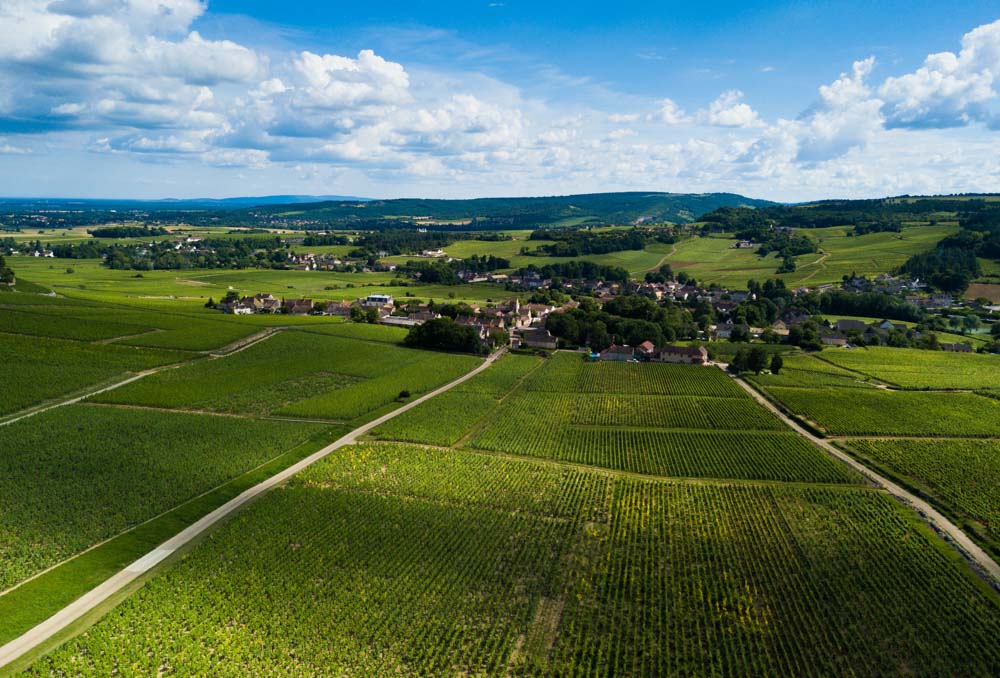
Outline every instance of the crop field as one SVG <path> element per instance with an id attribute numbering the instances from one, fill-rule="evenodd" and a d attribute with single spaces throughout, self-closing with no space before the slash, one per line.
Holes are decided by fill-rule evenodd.
<path id="1" fill-rule="evenodd" d="M 872 386 L 868 377 L 832 364 L 812 355 L 791 355 L 784 358 L 784 365 L 778 374 L 751 375 L 748 379 L 761 386 L 837 387 L 850 388 L 866 388 Z M 834 352 L 827 351 L 823 353 L 824 357 Z"/>
<path id="2" fill-rule="evenodd" d="M 228 358 L 199 361 L 175 370 L 166 371 L 97 397 L 100 402 L 219 412 L 265 415 L 275 413 L 297 416 L 333 419 L 352 419 L 391 402 L 405 389 L 416 395 L 442 384 L 474 366 L 478 359 L 465 356 L 451 356 L 344 338 L 310 333 L 289 331 L 279 333 Z"/>
<path id="3" fill-rule="evenodd" d="M 141 371 L 158 366 L 183 361 L 190 356 L 176 352 L 140 349 L 122 346 L 85 344 L 74 341 L 0 333 L 0 354 L 4 359 L 3 386 L 0 390 L 0 417 L 56 397 L 105 382 L 124 373 Z"/>
<path id="4" fill-rule="evenodd" d="M 373 431 L 375 438 L 444 446 L 453 446 L 474 427 L 476 423 L 496 408 L 498 401 L 506 395 L 520 379 L 537 366 L 540 360 L 532 356 L 506 355 L 487 369 L 461 385 L 385 423 Z"/>
<path id="5" fill-rule="evenodd" d="M 822 359 L 840 366 L 907 389 L 975 389 L 995 387 L 1000 383 L 1000 357 L 986 354 L 963 354 L 924 350 L 881 347 L 871 347 L 850 351 L 825 351 L 821 353 Z"/>
<path id="6" fill-rule="evenodd" d="M 750 430 L 785 430 L 785 425 L 769 412 L 750 399 L 724 398 L 697 396 L 633 396 L 617 394 L 588 394 L 567 396 L 573 401 L 570 410 L 572 423 L 585 425 L 674 428 Z"/>
<path id="7" fill-rule="evenodd" d="M 399 362 L 393 363 L 384 356 L 378 366 L 378 374 L 340 389 L 329 391 L 295 402 L 280 409 L 275 413 L 296 417 L 352 420 L 393 402 L 401 392 L 407 391 L 411 394 L 423 394 L 459 377 L 475 367 L 480 361 L 476 357 L 441 354 L 400 348 L 396 350 L 414 355 L 401 355 Z"/>
<path id="8" fill-rule="evenodd" d="M 956 393 L 893 391 L 877 389 L 834 388 L 767 387 L 767 392 L 795 414 L 816 423 L 829 433 L 836 435 L 860 436 L 901 435 L 907 436 L 988 437 L 1000 436 L 1000 401 L 969 393 Z"/>
<path id="9" fill-rule="evenodd" d="M 527 386 L 532 391 L 603 393 L 622 393 L 636 395 L 683 395 L 729 397 L 747 397 L 741 388 L 719 370 L 715 369 L 667 364 L 641 364 L 606 362 L 586 363 L 579 354 L 560 352 L 553 355 L 542 369 L 533 375 Z"/>
<path id="10" fill-rule="evenodd" d="M 965 517 L 974 524 L 974 531 L 991 543 L 995 552 L 1000 552 L 1000 440 L 987 441 L 962 439 L 929 441 L 915 440 L 853 439 L 848 444 L 848 448 L 899 476 L 905 477 L 938 499 L 953 512 Z"/>
<path id="11" fill-rule="evenodd" d="M 94 341 L 151 332 L 154 328 L 93 318 L 84 319 L 76 317 L 69 317 L 62 314 L 42 313 L 30 310 L 21 310 L 3 309 L 0 313 L 0 332 L 34 336 L 51 337 L 87 341 Z"/>
<path id="12" fill-rule="evenodd" d="M 753 400 L 720 370 L 702 367 L 646 364 L 584 363 L 574 354 L 559 353 L 527 378 L 522 388 L 509 395 L 467 444 L 475 449 L 558 460 L 619 470 L 660 476 L 832 482 L 858 482 L 858 476 L 800 437 L 785 430 L 780 421 Z M 685 395 L 691 392 L 726 394 L 732 397 Z M 683 395 L 655 395 L 674 392 Z"/>
<path id="13" fill-rule="evenodd" d="M 35 664 L 29 673 L 87 675 L 188 673 L 210 675 L 579 675 L 990 675 L 1000 662 L 1000 608 L 929 531 L 919 528 L 886 496 L 868 489 L 732 486 L 629 479 L 471 453 L 383 444 L 350 448 L 319 463 L 244 511 L 176 565 L 149 582 L 94 627 Z"/>
<path id="14" fill-rule="evenodd" d="M 332 324 L 315 325 L 304 327 L 304 331 L 368 341 L 374 341 L 400 345 L 408 333 L 406 328 L 377 324 L 346 322 L 339 322 Z"/>
<path id="15" fill-rule="evenodd" d="M 82 405 L 70 405 L 10 424 L 0 432 L 0 590 L 125 529 L 150 518 L 267 461 L 323 429 L 316 426 L 223 417 Z"/>

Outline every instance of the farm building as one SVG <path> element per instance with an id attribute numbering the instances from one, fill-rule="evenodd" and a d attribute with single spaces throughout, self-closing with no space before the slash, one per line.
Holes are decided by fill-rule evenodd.
<path id="1" fill-rule="evenodd" d="M 520 331 L 519 336 L 520 345 L 532 348 L 548 349 L 553 350 L 557 348 L 557 341 L 555 337 L 545 329 L 525 329 Z"/>
<path id="2" fill-rule="evenodd" d="M 630 361 L 635 359 L 635 350 L 629 346 L 623 346 L 613 345 L 601 352 L 599 356 L 601 361 Z"/>
<path id="3" fill-rule="evenodd" d="M 654 362 L 662 362 L 688 364 L 704 365 L 708 364 L 708 353 L 704 346 L 678 346 L 668 345 L 660 348 L 653 353 L 651 360 Z"/>

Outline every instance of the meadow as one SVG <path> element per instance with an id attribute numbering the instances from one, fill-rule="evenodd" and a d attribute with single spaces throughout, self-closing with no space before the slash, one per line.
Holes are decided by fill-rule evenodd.
<path id="1" fill-rule="evenodd" d="M 153 517 L 271 459 L 323 429 L 317 426 L 225 417 L 71 404 L 0 428 L 0 591 L 50 566 L 128 528 Z"/>
<path id="2" fill-rule="evenodd" d="M 212 675 L 308 674 L 369 675 L 705 675 L 721 673 L 736 675 L 989 675 L 1000 662 L 1000 607 L 943 548 L 936 536 L 909 520 L 888 496 L 862 488 L 724 486 L 622 478 L 470 453 L 381 444 L 350 448 L 321 462 L 237 516 L 184 559 L 145 585 L 97 625 L 35 664 L 28 674 L 112 675 L 182 672 Z"/>
<path id="3" fill-rule="evenodd" d="M 1000 553 L 1000 440 L 987 441 L 962 439 L 944 440 L 918 440 L 852 439 L 844 445 L 863 459 L 867 460 L 914 485 L 940 502 L 950 513 L 960 515 L 964 520 L 966 529 L 990 545 L 994 553 Z"/>

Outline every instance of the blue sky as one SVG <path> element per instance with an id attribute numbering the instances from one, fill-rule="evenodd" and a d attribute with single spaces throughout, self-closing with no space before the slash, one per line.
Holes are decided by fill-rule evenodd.
<path id="1" fill-rule="evenodd" d="M 1000 8 L 985 2 L 590 3 L 586 2 L 366 2 L 361 4 L 212 0 L 0 0 L 0 194 L 148 198 L 292 193 L 448 197 L 569 193 L 607 190 L 728 191 L 781 200 L 968 191 L 1000 191 L 1000 117 L 996 96 L 1000 71 Z"/>

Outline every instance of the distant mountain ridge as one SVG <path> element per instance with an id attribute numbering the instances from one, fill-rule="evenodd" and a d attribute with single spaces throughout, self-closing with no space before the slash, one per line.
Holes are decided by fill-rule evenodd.
<path id="1" fill-rule="evenodd" d="M 342 221 L 401 218 L 443 220 L 477 219 L 484 220 L 508 220 L 515 224 L 547 224 L 577 220 L 581 223 L 635 223 L 645 221 L 665 221 L 692 222 L 700 215 L 722 207 L 760 207 L 777 205 L 770 201 L 755 199 L 731 193 L 682 194 L 659 192 L 616 192 L 559 196 L 458 199 L 399 199 L 358 201 L 340 200 L 305 203 L 292 206 L 274 205 L 252 210 L 256 216 L 268 215 Z"/>
<path id="2" fill-rule="evenodd" d="M 20 211 L 49 209 L 60 210 L 73 209 L 118 210 L 214 210 L 243 209 L 256 206 L 275 205 L 290 205 L 328 201 L 342 201 L 365 202 L 367 198 L 352 196 L 330 195 L 271 195 L 222 198 L 194 198 L 186 199 L 168 198 L 151 200 L 123 199 L 47 198 L 0 197 L 0 208 Z"/>

